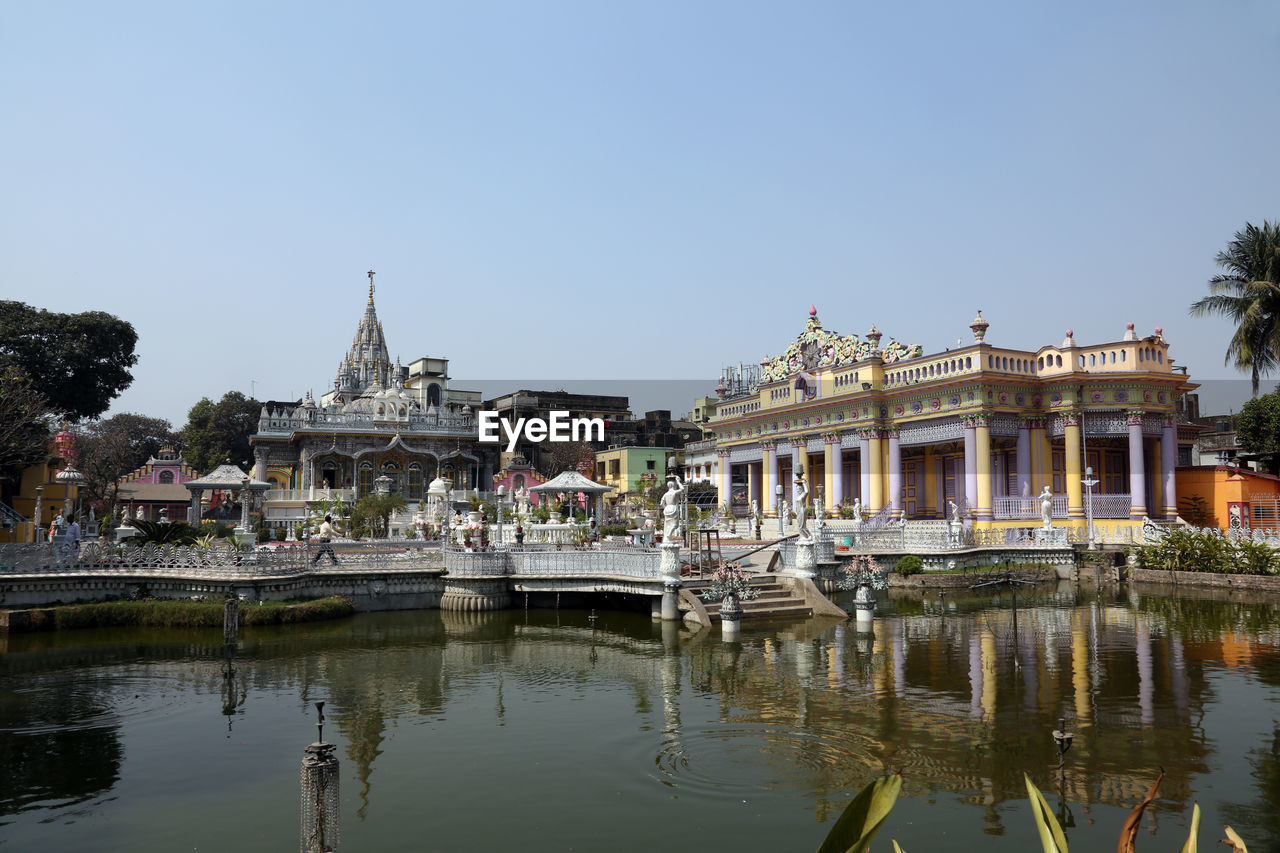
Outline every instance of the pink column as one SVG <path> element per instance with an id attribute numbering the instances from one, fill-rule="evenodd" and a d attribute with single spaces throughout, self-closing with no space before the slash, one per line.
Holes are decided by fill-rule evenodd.
<path id="1" fill-rule="evenodd" d="M 964 463 L 965 469 L 964 492 L 964 500 L 971 509 L 976 508 L 977 498 L 977 471 L 976 448 L 976 420 L 967 416 L 964 420 Z"/>
<path id="2" fill-rule="evenodd" d="M 889 490 L 888 501 L 891 508 L 891 516 L 896 519 L 902 516 L 901 496 L 902 490 L 902 474 L 899 435 L 899 430 L 895 428 L 887 431 L 888 443 L 888 486 Z"/>
<path id="3" fill-rule="evenodd" d="M 843 484 L 844 471 L 843 460 L 843 449 L 840 435 L 836 434 L 833 446 L 833 457 L 832 492 L 831 501 L 833 506 L 838 506 L 843 500 L 844 491 Z"/>
<path id="4" fill-rule="evenodd" d="M 1030 433 L 1032 425 L 1030 420 L 1023 418 L 1019 422 L 1016 451 L 1017 479 L 1018 497 L 1031 497 L 1031 464 Z"/>
<path id="5" fill-rule="evenodd" d="M 1128 415 L 1130 488 L 1131 498 L 1131 518 L 1141 518 L 1147 514 L 1145 487 L 1146 483 L 1143 441 L 1143 411 L 1130 411 Z"/>
<path id="6" fill-rule="evenodd" d="M 1172 415 L 1167 415 L 1162 420 L 1161 465 L 1161 474 L 1163 485 L 1163 513 L 1166 518 L 1171 519 L 1177 516 L 1176 483 L 1177 443 L 1177 431 L 1175 419 Z"/>
<path id="7" fill-rule="evenodd" d="M 860 487 L 859 498 L 862 502 L 864 509 L 869 509 L 870 491 L 870 467 L 869 463 L 870 449 L 870 432 L 863 428 L 859 433 L 859 447 Z"/>

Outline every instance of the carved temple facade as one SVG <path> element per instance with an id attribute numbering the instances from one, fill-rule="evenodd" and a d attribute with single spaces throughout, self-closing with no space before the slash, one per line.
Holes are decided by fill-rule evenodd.
<path id="1" fill-rule="evenodd" d="M 1140 339 L 1131 323 L 1121 341 L 1085 346 L 1077 344 L 1070 330 L 1061 344 L 1028 351 L 996 347 L 985 340 L 988 324 L 979 314 L 971 324 L 975 343 L 931 355 L 893 341 L 884 347 L 875 325 L 863 338 L 827 331 L 812 308 L 804 331 L 781 356 L 762 360 L 758 381 L 734 394 L 718 388 L 722 398 L 712 422 L 720 499 L 741 507 L 756 500 L 766 515 L 777 515 L 778 499 L 791 501 L 795 471 L 804 470 L 815 502 L 820 494 L 827 511 L 859 501 L 865 519 L 942 519 L 958 512 L 978 527 L 1023 526 L 1041 517 L 1041 491 L 1047 486 L 1052 494 L 1052 516 L 1069 525 L 1086 518 L 1086 495 L 1095 519 L 1173 518 L 1176 514 L 1176 467 L 1189 456 L 1195 429 L 1176 420 L 1176 399 L 1196 386 L 1174 365 L 1161 329 Z"/>
<path id="2" fill-rule="evenodd" d="M 317 403 L 309 391 L 301 404 L 269 404 L 261 410 L 257 432 L 250 438 L 254 451 L 254 477 L 273 485 L 266 497 L 268 523 L 277 524 L 300 516 L 305 501 L 336 495 L 355 501 L 381 486 L 414 502 L 425 498 L 430 484 L 438 477 L 452 483 L 455 499 L 489 492 L 498 460 L 497 445 L 478 444 L 474 412 L 481 405 L 481 393 L 449 388 L 448 359 L 423 357 L 405 367 L 391 361 L 375 307 L 372 274 L 368 300 L 350 348 L 340 362 L 332 386 Z"/>

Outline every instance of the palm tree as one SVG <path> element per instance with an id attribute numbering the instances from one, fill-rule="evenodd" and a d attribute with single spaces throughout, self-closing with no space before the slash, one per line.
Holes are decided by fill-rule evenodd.
<path id="1" fill-rule="evenodd" d="M 1192 316 L 1218 315 L 1227 317 L 1238 325 L 1228 344 L 1224 363 L 1233 362 L 1238 369 L 1251 371 L 1252 395 L 1258 397 L 1261 376 L 1280 366 L 1280 223 L 1265 221 L 1260 228 L 1248 223 L 1216 257 L 1216 264 L 1227 271 L 1210 279 L 1211 294 L 1195 302 L 1189 309 Z"/>

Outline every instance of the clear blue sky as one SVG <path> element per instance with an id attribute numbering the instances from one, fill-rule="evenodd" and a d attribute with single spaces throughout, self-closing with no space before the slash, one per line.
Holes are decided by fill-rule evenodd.
<path id="1" fill-rule="evenodd" d="M 59 311 L 105 309 L 133 322 L 140 336 L 135 382 L 113 408 L 166 417 L 179 427 L 194 400 L 234 388 L 275 399 L 327 388 L 364 306 L 368 268 L 378 270 L 378 305 L 393 356 L 447 355 L 459 386 L 474 378 L 552 385 L 560 378 L 708 378 L 709 389 L 723 364 L 778 354 L 799 331 L 812 302 L 829 328 L 862 333 L 873 321 L 887 334 L 934 351 L 971 336 L 966 324 L 981 307 L 994 344 L 1031 348 L 1058 343 L 1069 325 L 1081 343 L 1118 339 L 1131 319 L 1142 334 L 1163 325 L 1175 358 L 1199 378 L 1237 376 L 1222 364 L 1228 324 L 1187 317 L 1187 305 L 1205 293 L 1215 254 L 1245 222 L 1279 218 L 1280 4 L 1270 0 L 1122 3 L 538 2 L 502 3 L 7 3 L 0 28 L 0 158 L 0 296 Z"/>

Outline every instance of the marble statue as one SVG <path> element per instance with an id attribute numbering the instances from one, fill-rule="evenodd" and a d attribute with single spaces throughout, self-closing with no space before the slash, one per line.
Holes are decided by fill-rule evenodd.
<path id="1" fill-rule="evenodd" d="M 960 523 L 960 509 L 954 500 L 948 500 L 948 506 L 950 511 L 952 523 Z"/>
<path id="2" fill-rule="evenodd" d="M 794 479 L 794 496 L 796 508 L 796 522 L 800 539 L 812 539 L 811 534 L 807 527 L 807 499 L 810 493 L 805 481 L 803 472 L 797 472 Z"/>
<path id="3" fill-rule="evenodd" d="M 1046 485 L 1043 490 L 1040 496 L 1041 506 L 1041 515 L 1044 529 L 1048 530 L 1052 528 L 1051 515 L 1052 517 L 1052 494 L 1049 486 Z"/>
<path id="4" fill-rule="evenodd" d="M 760 516 L 759 505 L 757 500 L 752 500 L 750 510 L 752 519 L 758 520 Z"/>
<path id="5" fill-rule="evenodd" d="M 860 525 L 862 522 L 862 506 L 860 496 L 854 499 L 852 507 L 852 518 L 855 524 Z"/>
<path id="6" fill-rule="evenodd" d="M 663 519 L 663 544 L 671 543 L 677 537 L 680 520 L 680 499 L 684 489 L 684 485 L 679 476 L 671 473 L 668 477 L 668 488 L 660 500 Z"/>

